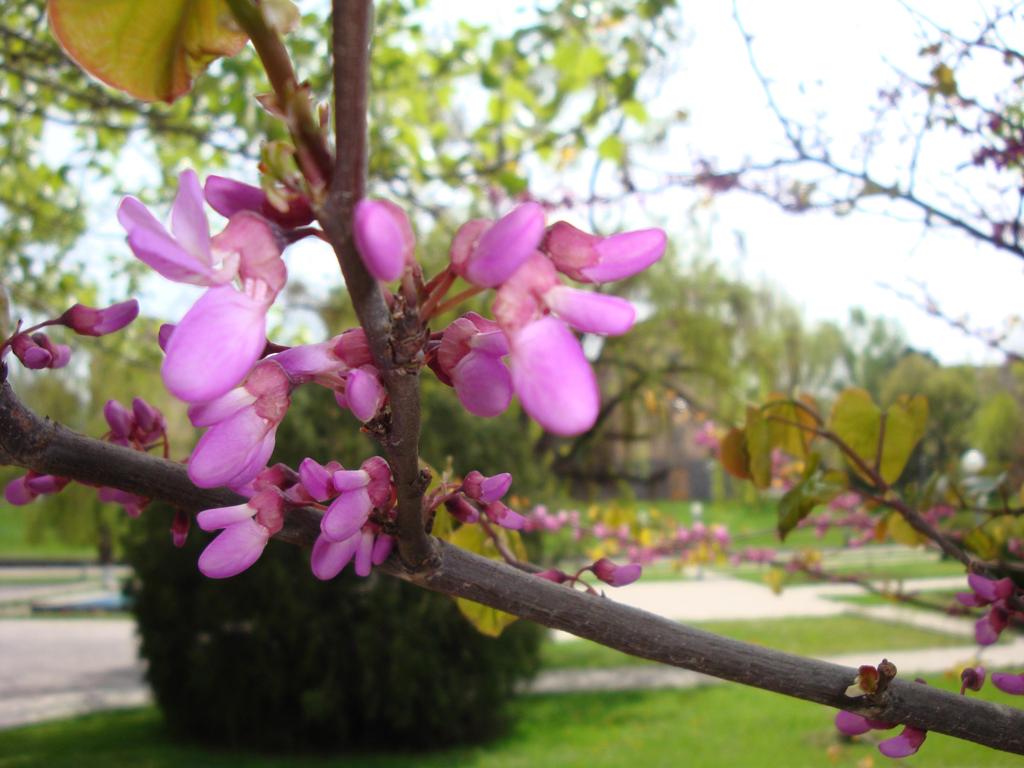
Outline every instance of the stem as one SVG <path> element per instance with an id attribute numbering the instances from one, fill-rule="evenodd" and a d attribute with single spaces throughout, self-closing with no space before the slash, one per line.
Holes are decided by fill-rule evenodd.
<path id="1" fill-rule="evenodd" d="M 442 314 L 447 311 L 453 309 L 466 300 L 482 292 L 487 289 L 481 287 L 473 286 L 463 291 L 437 306 L 428 318 L 434 316 Z"/>

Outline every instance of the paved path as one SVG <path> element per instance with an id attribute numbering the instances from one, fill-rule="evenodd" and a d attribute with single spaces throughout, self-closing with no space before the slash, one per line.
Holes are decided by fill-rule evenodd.
<path id="1" fill-rule="evenodd" d="M 125 619 L 0 618 L 0 729 L 102 709 L 140 705 L 150 699 L 143 680 L 144 666 L 137 660 L 137 642 L 132 621 Z M 827 599 L 831 596 L 861 593 L 855 585 L 813 585 L 788 588 L 779 596 L 763 585 L 709 573 L 701 580 L 642 582 L 611 592 L 612 599 L 680 621 L 746 620 L 835 615 L 851 612 L 894 623 L 908 623 L 965 637 L 962 647 L 899 652 L 887 655 L 905 674 L 944 671 L 973 658 L 978 649 L 969 642 L 973 631 L 970 619 L 944 616 L 894 605 L 864 606 Z M 542 673 L 530 688 L 536 692 L 683 687 L 713 682 L 703 675 L 661 666 L 634 666 L 601 670 L 555 670 Z M 1024 659 L 1024 638 L 984 651 L 985 664 L 1017 667 Z M 963 588 L 963 577 L 908 581 L 914 589 Z M 828 659 L 849 666 L 882 659 L 886 652 L 870 652 Z M 556 633 L 557 639 L 575 639 L 564 633 Z"/>
<path id="2" fill-rule="evenodd" d="M 33 618 L 0 620 L 0 729 L 97 710 L 139 705 L 149 700 L 149 692 L 143 681 L 144 667 L 138 659 L 134 622 L 126 619 L 80 619 Z"/>

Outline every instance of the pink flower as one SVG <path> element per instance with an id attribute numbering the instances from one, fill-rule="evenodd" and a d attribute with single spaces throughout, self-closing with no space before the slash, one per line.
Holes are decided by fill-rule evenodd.
<path id="1" fill-rule="evenodd" d="M 993 673 L 991 676 L 992 683 L 999 689 L 1011 695 L 1024 695 L 1024 674 Z"/>
<path id="2" fill-rule="evenodd" d="M 664 232 L 658 229 L 648 229 L 618 234 L 604 238 L 586 233 L 561 220 L 549 228 L 540 249 L 547 254 L 559 271 L 580 282 L 599 283 L 623 279 L 639 273 L 660 259 L 665 249 L 666 239 Z"/>
<path id="3" fill-rule="evenodd" d="M 60 319 L 62 323 L 80 335 L 95 336 L 102 336 L 119 330 L 131 323 L 138 316 L 139 306 L 135 298 L 127 301 L 113 305 L 104 309 L 94 309 L 81 304 L 76 304 L 64 312 Z"/>
<path id="4" fill-rule="evenodd" d="M 468 313 L 454 321 L 445 329 L 437 355 L 437 365 L 453 386 L 460 401 L 469 412 L 482 417 L 496 416 L 506 410 L 512 398 L 512 378 L 502 359 L 508 352 L 507 339 L 496 323 L 475 313 Z"/>
<path id="5" fill-rule="evenodd" d="M 211 509 L 198 513 L 197 522 L 200 528 L 206 531 L 223 529 L 219 535 L 206 547 L 200 556 L 198 564 L 201 572 L 211 578 L 227 578 L 238 574 L 250 567 L 261 555 L 271 537 L 283 528 L 284 512 L 284 502 L 277 488 L 268 488 L 254 494 L 246 504 L 229 507 Z"/>
<path id="6" fill-rule="evenodd" d="M 353 234 L 357 248 L 368 271 L 378 280 L 391 281 L 400 277 L 406 266 L 412 262 L 415 240 L 407 215 L 396 205 L 388 201 L 365 199 L 358 202 L 354 211 Z"/>
<path id="7" fill-rule="evenodd" d="M 927 731 L 910 726 L 905 726 L 902 732 L 897 736 L 883 741 L 878 744 L 879 751 L 884 755 L 891 758 L 901 758 L 910 756 L 916 753 L 924 742 L 927 735 Z"/>
<path id="8" fill-rule="evenodd" d="M 876 720 L 870 720 L 859 715 L 846 711 L 841 711 L 836 713 L 835 722 L 836 728 L 841 732 L 849 736 L 860 735 L 874 729 L 880 729 L 884 730 L 894 727 L 892 724 Z"/>
<path id="9" fill-rule="evenodd" d="M 63 367 L 70 359 L 71 351 L 68 346 L 53 343 L 45 333 L 37 332 L 32 334 L 24 333 L 17 334 L 10 339 L 9 348 L 25 367 L 32 370 L 37 370 L 46 368 L 57 369 Z"/>
<path id="10" fill-rule="evenodd" d="M 117 216 L 128 233 L 128 243 L 137 257 L 170 280 L 209 287 L 177 325 L 166 344 L 166 356 L 162 369 L 165 385 L 174 395 L 192 404 L 215 399 L 236 385 L 256 362 L 265 347 L 265 314 L 287 279 L 280 244 L 270 223 L 260 216 L 245 209 L 234 214 L 223 232 L 211 239 L 203 208 L 203 197 L 194 171 L 181 173 L 179 191 L 172 210 L 171 235 L 139 201 L 131 197 L 123 199 Z M 226 285 L 237 277 L 241 290 Z"/>
<path id="11" fill-rule="evenodd" d="M 544 211 L 537 203 L 525 202 L 492 224 L 489 220 L 472 220 L 463 225 L 455 235 L 450 252 L 452 266 L 455 272 L 473 284 L 483 287 L 497 287 L 506 281 L 536 250 L 544 233 Z"/>
<path id="12" fill-rule="evenodd" d="M 35 500 L 38 496 L 57 493 L 63 489 L 70 481 L 70 479 L 51 475 L 37 473 L 29 469 L 26 475 L 14 479 L 5 486 L 4 497 L 9 504 L 16 506 L 20 506 L 28 504 Z"/>
<path id="13" fill-rule="evenodd" d="M 627 585 L 637 580 L 642 572 L 642 566 L 636 562 L 620 566 L 606 558 L 602 558 L 593 564 L 590 568 L 596 577 L 611 586 L 619 587 Z"/>
<path id="14" fill-rule="evenodd" d="M 338 494 L 321 520 L 321 531 L 324 536 L 334 542 L 339 542 L 350 538 L 366 524 L 373 509 L 390 506 L 392 494 L 392 480 L 390 468 L 385 460 L 379 457 L 372 457 L 364 462 L 359 470 L 338 470 L 333 472 L 331 479 L 334 490 Z"/>
<path id="15" fill-rule="evenodd" d="M 462 491 L 471 498 L 486 503 L 494 502 L 501 498 L 507 493 L 512 481 L 511 473 L 502 473 L 492 476 L 485 476 L 475 470 L 467 474 L 462 484 Z"/>
<path id="16" fill-rule="evenodd" d="M 380 381 L 377 369 L 371 365 L 365 365 L 349 372 L 345 379 L 345 388 L 343 393 L 336 393 L 336 401 L 343 407 L 348 407 L 356 418 L 363 422 L 369 422 L 378 414 L 386 400 L 386 391 Z"/>
<path id="17" fill-rule="evenodd" d="M 526 518 L 517 512 L 509 508 L 500 501 L 495 500 L 489 503 L 485 509 L 488 518 L 500 526 L 510 530 L 522 530 L 526 525 Z"/>
<path id="18" fill-rule="evenodd" d="M 272 203 L 265 192 L 260 188 L 217 175 L 209 175 L 205 181 L 204 190 L 206 202 L 216 211 L 227 219 L 242 211 L 251 211 L 256 213 L 286 229 L 303 226 L 312 222 L 314 215 L 309 203 L 305 198 L 292 194 L 281 195 L 276 205 Z"/>
<path id="19" fill-rule="evenodd" d="M 592 427 L 596 420 L 600 404 L 600 396 L 596 378 L 576 338 L 562 322 L 552 317 L 544 317 L 517 331 L 511 338 L 511 373 L 513 386 L 526 412 L 546 430 L 555 434 L 569 436 L 583 433 Z"/>
<path id="20" fill-rule="evenodd" d="M 290 404 L 291 382 L 283 368 L 273 360 L 264 360 L 257 364 L 242 385 L 209 402 L 191 406 L 188 415 L 195 426 L 210 427 L 199 441 L 189 460 L 188 468 L 189 476 L 196 485 L 203 488 L 223 486 L 241 488 L 253 479 L 266 465 L 273 450 L 277 427 L 285 415 Z"/>

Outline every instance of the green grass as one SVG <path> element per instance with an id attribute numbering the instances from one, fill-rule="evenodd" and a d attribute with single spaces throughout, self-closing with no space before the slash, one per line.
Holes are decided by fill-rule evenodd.
<path id="1" fill-rule="evenodd" d="M 0 560 L 96 560 L 97 554 L 96 547 L 71 544 L 61 541 L 52 529 L 47 528 L 41 531 L 39 541 L 31 541 L 28 532 L 29 524 L 24 509 L 11 506 L 5 503 L 0 503 Z"/>
<path id="2" fill-rule="evenodd" d="M 910 649 L 967 645 L 970 641 L 963 637 L 850 615 L 832 617 L 778 619 L 751 621 L 703 622 L 692 625 L 702 629 L 739 640 L 803 655 L 825 656 L 861 651 L 893 651 Z M 575 640 L 563 642 L 548 642 L 542 649 L 542 663 L 545 668 L 610 668 L 627 665 L 653 663 L 627 655 L 589 641 Z"/>
<path id="3" fill-rule="evenodd" d="M 321 756 L 260 756 L 241 752 L 207 749 L 177 740 L 167 733 L 156 710 L 146 709 L 107 713 L 4 732 L 0 738 L 0 768 L 177 768 L 181 766 L 208 768 L 445 768 L 456 766 L 475 768 L 620 768 L 627 765 L 654 768 L 741 766 L 745 768 L 821 768 L 854 768 L 869 757 L 875 766 L 889 765 L 873 745 L 891 733 L 843 743 L 832 726 L 832 710 L 757 690 L 726 684 L 681 691 L 556 695 L 523 698 L 514 705 L 520 718 L 509 734 L 490 744 L 435 753 L 358 755 L 332 758 Z M 931 733 L 919 754 L 906 764 L 930 768 L 990 768 L 1019 766 L 1021 758 Z M 1008 703 L 1012 699 L 987 686 L 979 696 Z M 930 683 L 952 689 L 953 682 L 932 676 Z"/>

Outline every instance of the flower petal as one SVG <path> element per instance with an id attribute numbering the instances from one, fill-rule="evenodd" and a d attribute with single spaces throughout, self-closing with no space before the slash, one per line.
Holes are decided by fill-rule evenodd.
<path id="1" fill-rule="evenodd" d="M 452 381 L 458 398 L 462 404 L 470 413 L 484 418 L 496 416 L 506 410 L 512 398 L 512 378 L 507 367 L 499 358 L 483 352 L 472 351 L 457 364 L 451 374 Z"/>
<path id="2" fill-rule="evenodd" d="M 243 210 L 262 211 L 266 200 L 266 194 L 258 187 L 254 186 L 225 177 L 216 175 L 208 175 L 204 187 L 204 192 L 207 203 L 216 211 L 226 218 L 230 217 Z"/>
<path id="3" fill-rule="evenodd" d="M 127 231 L 127 241 L 135 256 L 163 276 L 173 281 L 201 285 L 210 285 L 220 280 L 210 265 L 198 260 L 181 246 L 152 216 L 141 203 L 133 198 L 124 198 L 119 209 L 119 219 Z"/>
<path id="4" fill-rule="evenodd" d="M 321 521 L 321 530 L 324 536 L 333 541 L 342 541 L 356 534 L 366 522 L 372 508 L 372 504 L 367 489 L 363 487 L 353 490 L 344 492 L 331 504 Z"/>
<path id="5" fill-rule="evenodd" d="M 228 578 L 244 571 L 258 560 L 269 540 L 269 531 L 253 520 L 249 519 L 228 526 L 207 546 L 199 557 L 198 566 L 200 571 L 209 578 Z"/>
<path id="6" fill-rule="evenodd" d="M 561 321 L 548 316 L 527 325 L 511 338 L 511 371 L 514 388 L 528 414 L 550 433 L 566 436 L 578 435 L 593 426 L 599 410 L 600 396 L 595 375 L 576 338 Z"/>
<path id="7" fill-rule="evenodd" d="M 167 353 L 162 368 L 164 382 L 170 392 L 186 402 L 206 402 L 225 394 L 242 380 L 257 361 L 266 344 L 265 321 L 266 305 L 251 298 L 229 286 L 210 288 L 192 307 L 175 329 L 167 346 Z"/>
<path id="8" fill-rule="evenodd" d="M 553 313 L 578 330 L 585 332 L 609 335 L 620 335 L 626 333 L 634 324 L 636 317 L 636 310 L 630 302 L 619 297 L 575 289 L 567 286 L 556 286 L 544 294 L 544 301 Z"/>
<path id="9" fill-rule="evenodd" d="M 334 578 L 352 559 L 361 540 L 361 536 L 356 534 L 343 541 L 335 542 L 322 535 L 318 537 L 313 547 L 311 558 L 311 569 L 315 577 L 321 580 L 328 580 Z"/>
<path id="10" fill-rule="evenodd" d="M 245 281 L 254 280 L 263 282 L 275 296 L 283 287 L 287 278 L 287 270 L 281 257 L 282 248 L 270 223 L 260 215 L 249 211 L 243 211 L 231 217 L 225 229 L 212 239 L 213 252 L 223 259 L 225 266 L 237 263 L 239 276 Z"/>
<path id="11" fill-rule="evenodd" d="M 235 482 L 241 471 L 258 462 L 259 457 L 265 455 L 263 467 L 273 447 L 273 434 L 266 420 L 262 418 L 251 408 L 245 408 L 208 430 L 199 441 L 189 460 L 188 473 L 193 482 L 200 487 L 207 488 L 220 486 Z M 269 431 L 271 440 L 268 451 L 266 444 Z M 260 471 L 261 465 L 252 476 Z"/>
<path id="12" fill-rule="evenodd" d="M 368 577 L 372 569 L 373 555 L 375 535 L 367 530 L 361 533 L 355 556 L 355 564 L 354 569 L 356 574 L 361 577 Z"/>
<path id="13" fill-rule="evenodd" d="M 599 258 L 596 264 L 581 268 L 580 272 L 588 281 L 599 283 L 623 279 L 639 273 L 659 260 L 664 252 L 666 244 L 666 235 L 661 229 L 646 229 L 614 235 L 603 239 L 593 247 Z"/>
<path id="14" fill-rule="evenodd" d="M 413 232 L 405 212 L 395 204 L 380 200 L 363 199 L 357 203 L 354 213 L 353 232 L 356 246 L 368 271 L 378 280 L 391 281 L 401 276 L 407 262 L 411 257 L 414 246 Z"/>
<path id="15" fill-rule="evenodd" d="M 535 252 L 544 234 L 545 217 L 543 208 L 538 203 L 527 202 L 518 206 L 483 232 L 465 264 L 464 276 L 473 284 L 484 287 L 496 287 L 504 282 Z"/>
<path id="16" fill-rule="evenodd" d="M 4 495 L 7 502 L 15 506 L 19 506 L 28 504 L 35 500 L 38 494 L 34 493 L 29 487 L 26 481 L 28 477 L 22 476 L 11 481 L 5 486 Z"/>
<path id="17" fill-rule="evenodd" d="M 836 713 L 835 722 L 835 726 L 840 732 L 849 736 L 860 735 L 872 730 L 872 726 L 867 719 L 860 715 L 842 710 Z"/>
<path id="18" fill-rule="evenodd" d="M 202 530 L 209 531 L 218 530 L 254 517 L 256 510 L 247 504 L 241 504 L 227 507 L 214 508 L 201 511 L 196 517 L 196 522 Z"/>
<path id="19" fill-rule="evenodd" d="M 1016 695 L 1024 695 L 1024 674 L 1017 675 L 1002 673 L 992 673 L 991 678 L 992 683 L 999 689 L 1009 694 Z"/>
<path id="20" fill-rule="evenodd" d="M 927 736 L 927 732 L 907 725 L 898 736 L 879 742 L 878 747 L 879 751 L 884 755 L 891 758 L 901 758 L 913 755 L 917 752 Z"/>
<path id="21" fill-rule="evenodd" d="M 349 409 L 362 422 L 368 422 L 374 418 L 384 403 L 386 393 L 379 379 L 376 368 L 366 365 L 351 371 L 346 378 L 345 400 Z"/>
<path id="22" fill-rule="evenodd" d="M 211 265 L 209 225 L 203 208 L 203 193 L 196 173 L 192 170 L 185 170 L 179 176 L 179 187 L 171 212 L 171 232 L 180 245 L 197 260 L 207 265 Z"/>

